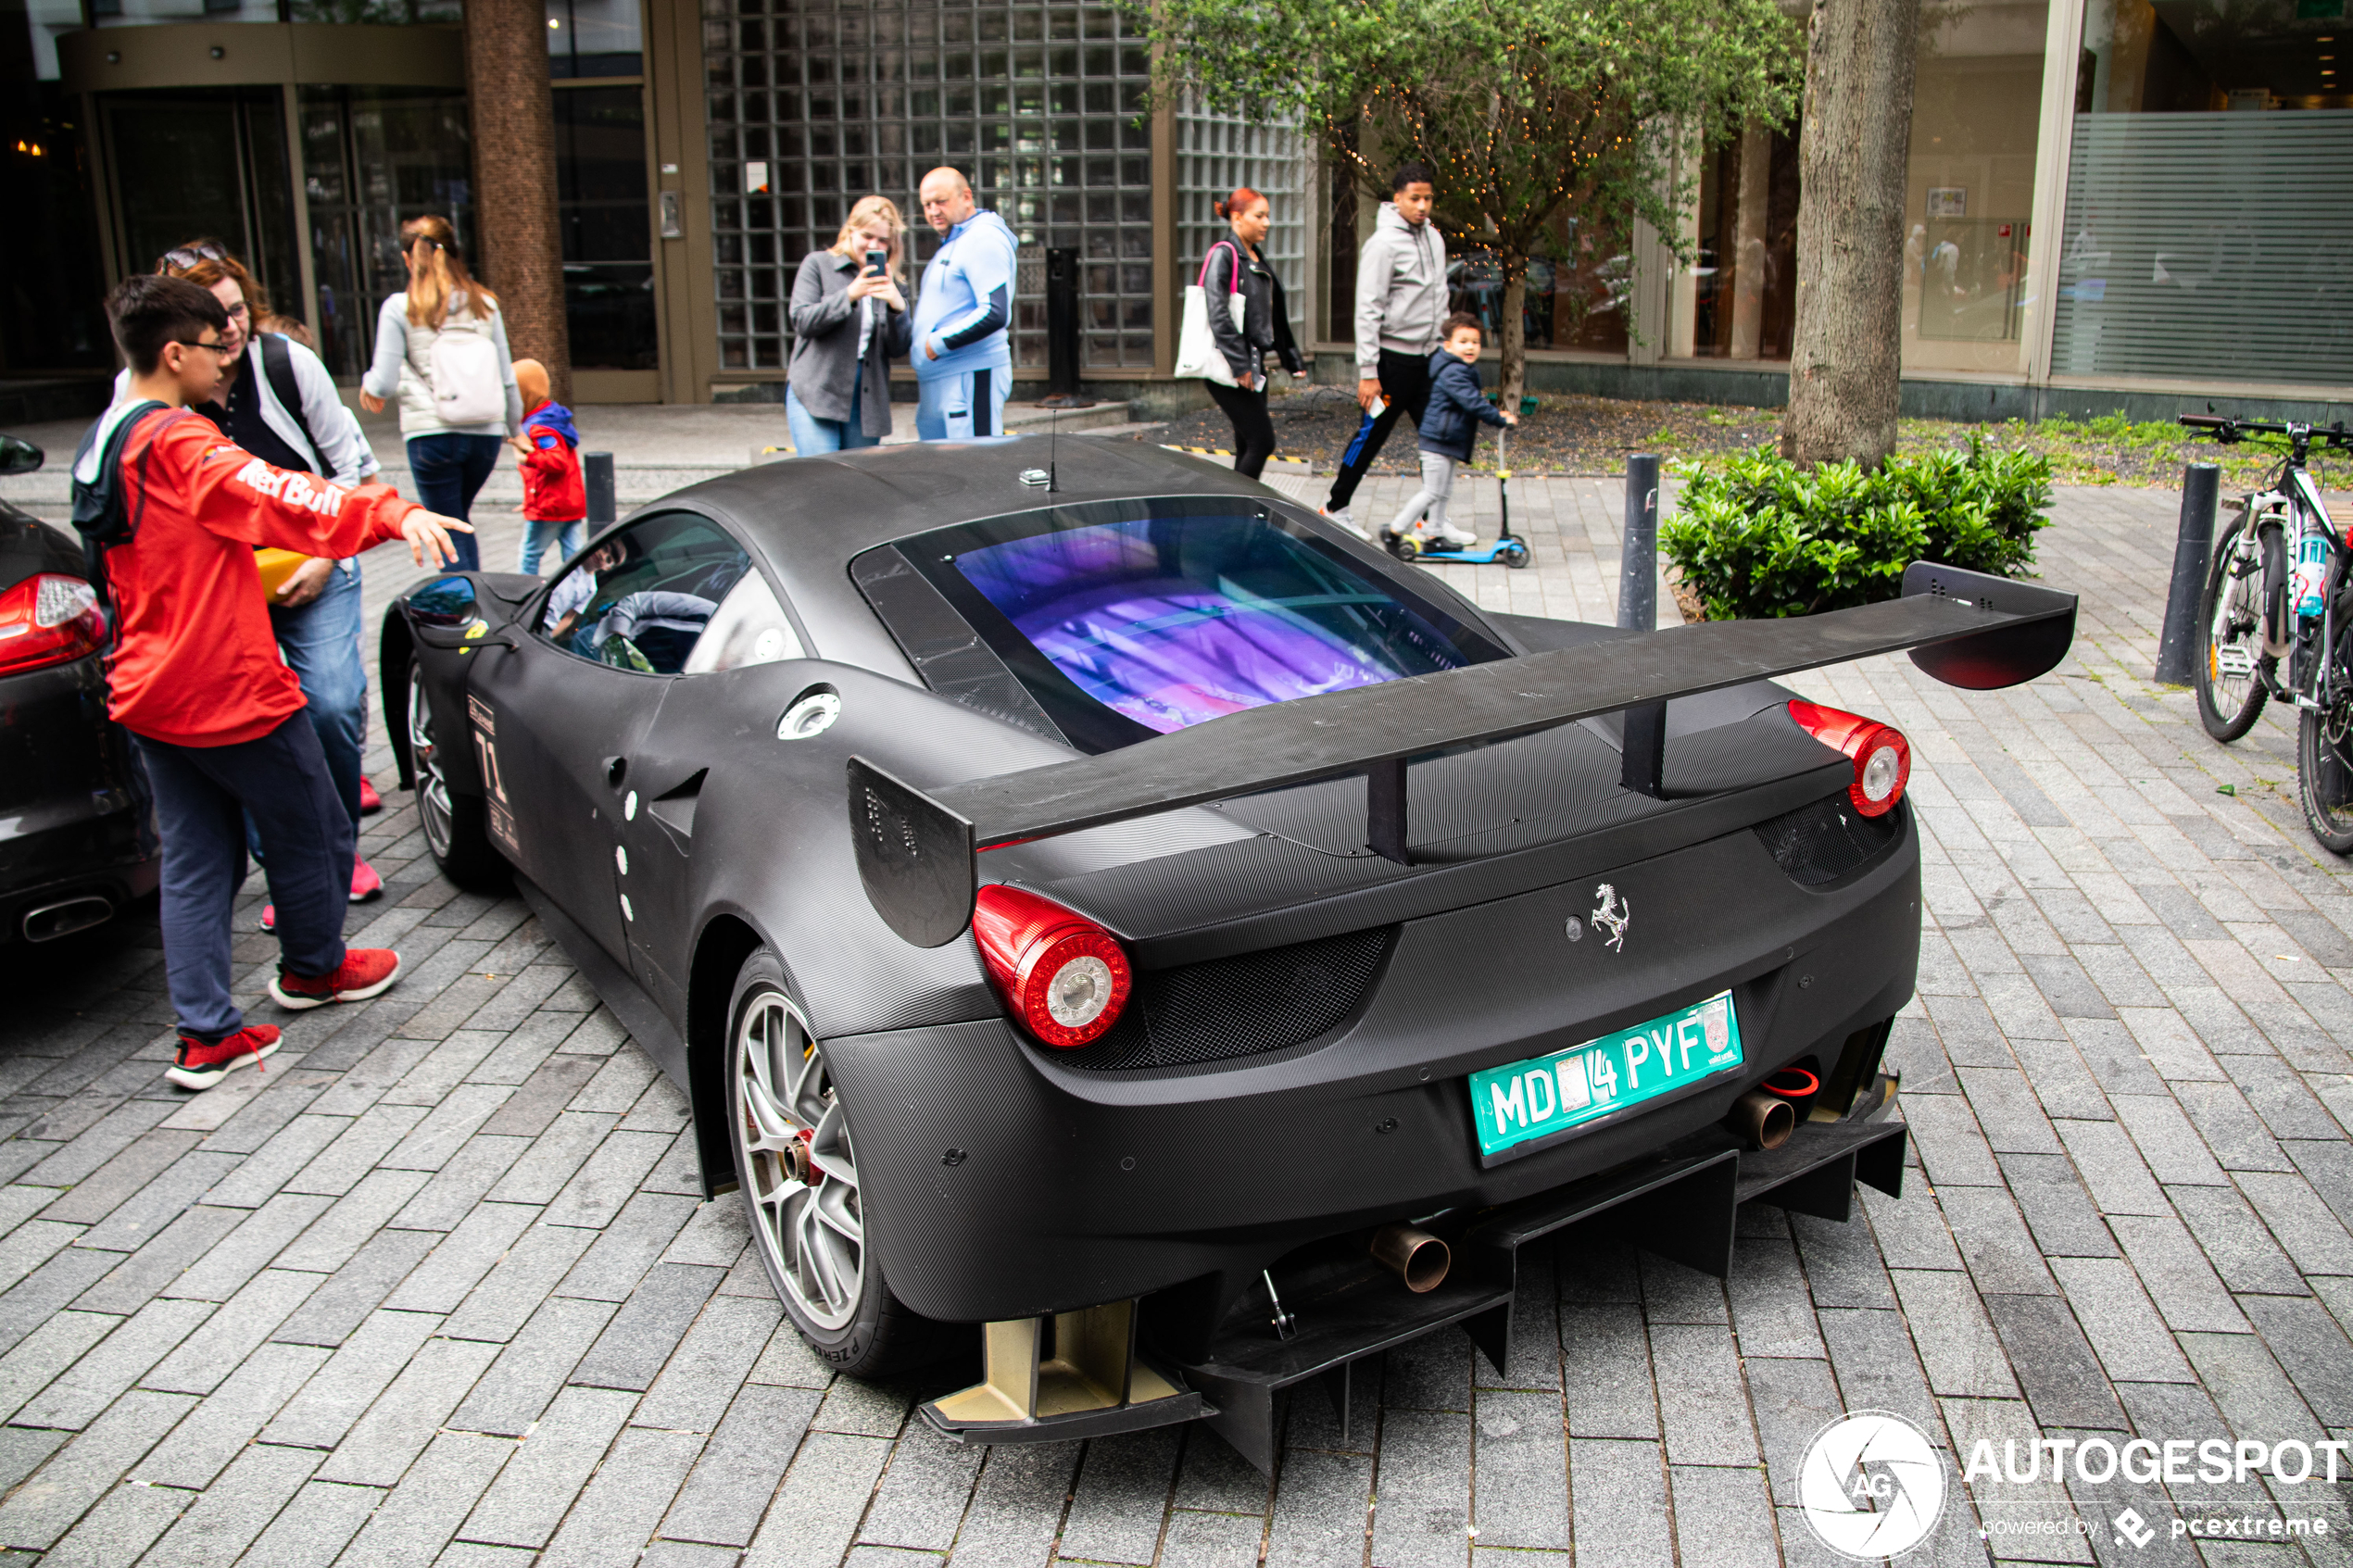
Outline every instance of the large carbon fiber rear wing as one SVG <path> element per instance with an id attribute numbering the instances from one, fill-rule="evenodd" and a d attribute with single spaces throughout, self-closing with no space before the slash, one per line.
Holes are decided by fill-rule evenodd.
<path id="1" fill-rule="evenodd" d="M 849 798 L 861 877 L 872 904 L 896 934 L 919 947 L 952 941 L 969 923 L 978 884 L 977 852 L 1314 780 L 1361 772 L 1368 777 L 1368 846 L 1395 860 L 1405 861 L 1407 759 L 1463 744 L 1499 741 L 1613 711 L 1627 710 L 1625 786 L 1655 796 L 1660 794 L 1665 700 L 1906 648 L 1921 670 L 1953 686 L 1985 690 L 2021 684 L 2053 669 L 2072 643 L 2075 596 L 2034 584 L 1918 561 L 1906 571 L 1900 599 L 1799 619 L 1705 622 L 1251 709 L 1097 756 L 920 791 L 856 756 L 848 762 Z"/>

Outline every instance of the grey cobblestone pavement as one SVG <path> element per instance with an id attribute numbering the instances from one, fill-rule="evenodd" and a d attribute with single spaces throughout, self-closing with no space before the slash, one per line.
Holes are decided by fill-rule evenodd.
<path id="1" fill-rule="evenodd" d="M 1510 1367 L 1499 1375 L 1451 1331 L 1386 1358 L 1375 1417 L 1342 1435 L 1320 1395 L 1296 1399 L 1271 1482 L 1201 1429 L 996 1451 L 949 1446 L 909 1415 L 938 1386 L 836 1382 L 784 1328 L 733 1198 L 699 1204 L 682 1105 L 516 900 L 465 896 L 435 878 L 402 795 L 362 837 L 389 896 L 352 913 L 353 940 L 401 948 L 408 976 L 373 1003 L 284 1018 L 289 1044 L 269 1068 L 189 1098 L 159 1078 L 172 1038 L 152 918 L 0 960 L 0 1562 L 65 1564 L 658 1564 L 664 1568 L 1040 1568 L 1059 1561 L 1214 1568 L 1548 1568 L 1574 1554 L 1602 1568 L 1829 1562 L 1793 1507 L 1804 1444 L 1843 1409 L 1896 1411 L 1964 1456 L 1979 1438 L 2353 1438 L 2353 935 L 2347 871 L 2306 836 L 2293 803 L 2292 734 L 2271 719 L 2233 749 L 2206 740 L 2183 695 L 2147 684 L 2171 552 L 2172 496 L 2119 490 L 2064 493 L 2041 554 L 2047 577 L 2085 596 L 2075 655 L 2052 677 L 2010 694 L 1959 694 L 1885 659 L 1799 683 L 1813 696 L 1898 722 L 1915 741 L 1927 913 L 1919 990 L 1893 1043 L 1918 1149 L 1902 1200 L 1869 1193 L 1849 1226 L 1751 1211 L 1728 1283 L 1633 1252 L 1573 1244 L 1529 1261 Z M 2346 1561 L 2353 1521 L 2322 1483 L 2049 1484 L 1958 1480 L 1922 1560 L 2254 1563 Z M 1537 570 L 1446 569 L 1497 608 L 1609 619 L 1616 580 L 1617 487 L 1564 479 L 1515 486 Z M 259 878 L 240 901 L 240 989 L 260 1019 L 272 942 L 250 929 Z M 2171 1522 L 2214 1508 L 2252 1517 L 2257 1539 L 2177 1539 Z M 413 575 L 384 552 L 367 563 L 374 605 Z M 2090 1536 L 2014 1533 L 2076 1504 Z M 2138 1548 L 2108 1523 L 2129 1503 L 2157 1532 Z M 2327 1535 L 2273 1541 L 2271 1518 L 2323 1521 Z M 486 557 L 503 558 L 514 523 L 484 513 Z M 1397 505 L 1403 482 L 1378 481 L 1364 511 Z M 1491 518 L 1492 482 L 1478 483 L 1469 511 Z"/>

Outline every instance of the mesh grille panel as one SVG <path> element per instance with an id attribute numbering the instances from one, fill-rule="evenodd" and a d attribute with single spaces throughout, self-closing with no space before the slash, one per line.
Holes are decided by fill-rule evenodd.
<path id="1" fill-rule="evenodd" d="M 1379 928 L 1137 975 L 1134 997 L 1119 1023 L 1099 1042 L 1076 1051 L 1054 1054 L 1054 1060 L 1086 1071 L 1113 1071 L 1191 1065 L 1279 1050 L 1309 1041 L 1339 1025 L 1354 1010 L 1378 972 L 1390 944 L 1393 927 Z"/>
<path id="2" fill-rule="evenodd" d="M 1900 809 L 1874 819 L 1856 812 L 1843 792 L 1761 823 L 1753 830 L 1784 872 L 1802 885 L 1816 886 L 1832 882 L 1865 865 L 1892 845 L 1898 835 Z"/>

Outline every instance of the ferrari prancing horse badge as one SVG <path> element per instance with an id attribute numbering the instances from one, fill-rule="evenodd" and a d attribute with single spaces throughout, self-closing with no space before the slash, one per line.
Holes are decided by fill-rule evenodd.
<path id="1" fill-rule="evenodd" d="M 1630 922 L 1630 900 L 1620 900 L 1612 884 L 1601 884 L 1597 889 L 1598 903 L 1592 915 L 1592 925 L 1607 932 L 1606 943 L 1612 948 L 1622 953 L 1624 934 Z"/>

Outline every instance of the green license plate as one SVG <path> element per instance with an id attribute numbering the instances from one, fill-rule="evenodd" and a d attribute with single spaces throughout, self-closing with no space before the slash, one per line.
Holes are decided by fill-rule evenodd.
<path id="1" fill-rule="evenodd" d="M 1685 1088 L 1741 1065 L 1743 1054 L 1736 1010 L 1729 990 L 1679 1010 L 1560 1052 L 1473 1073 L 1468 1079 L 1475 1125 L 1482 1157 L 1491 1157 L 1519 1145 L 1555 1135 Z"/>

